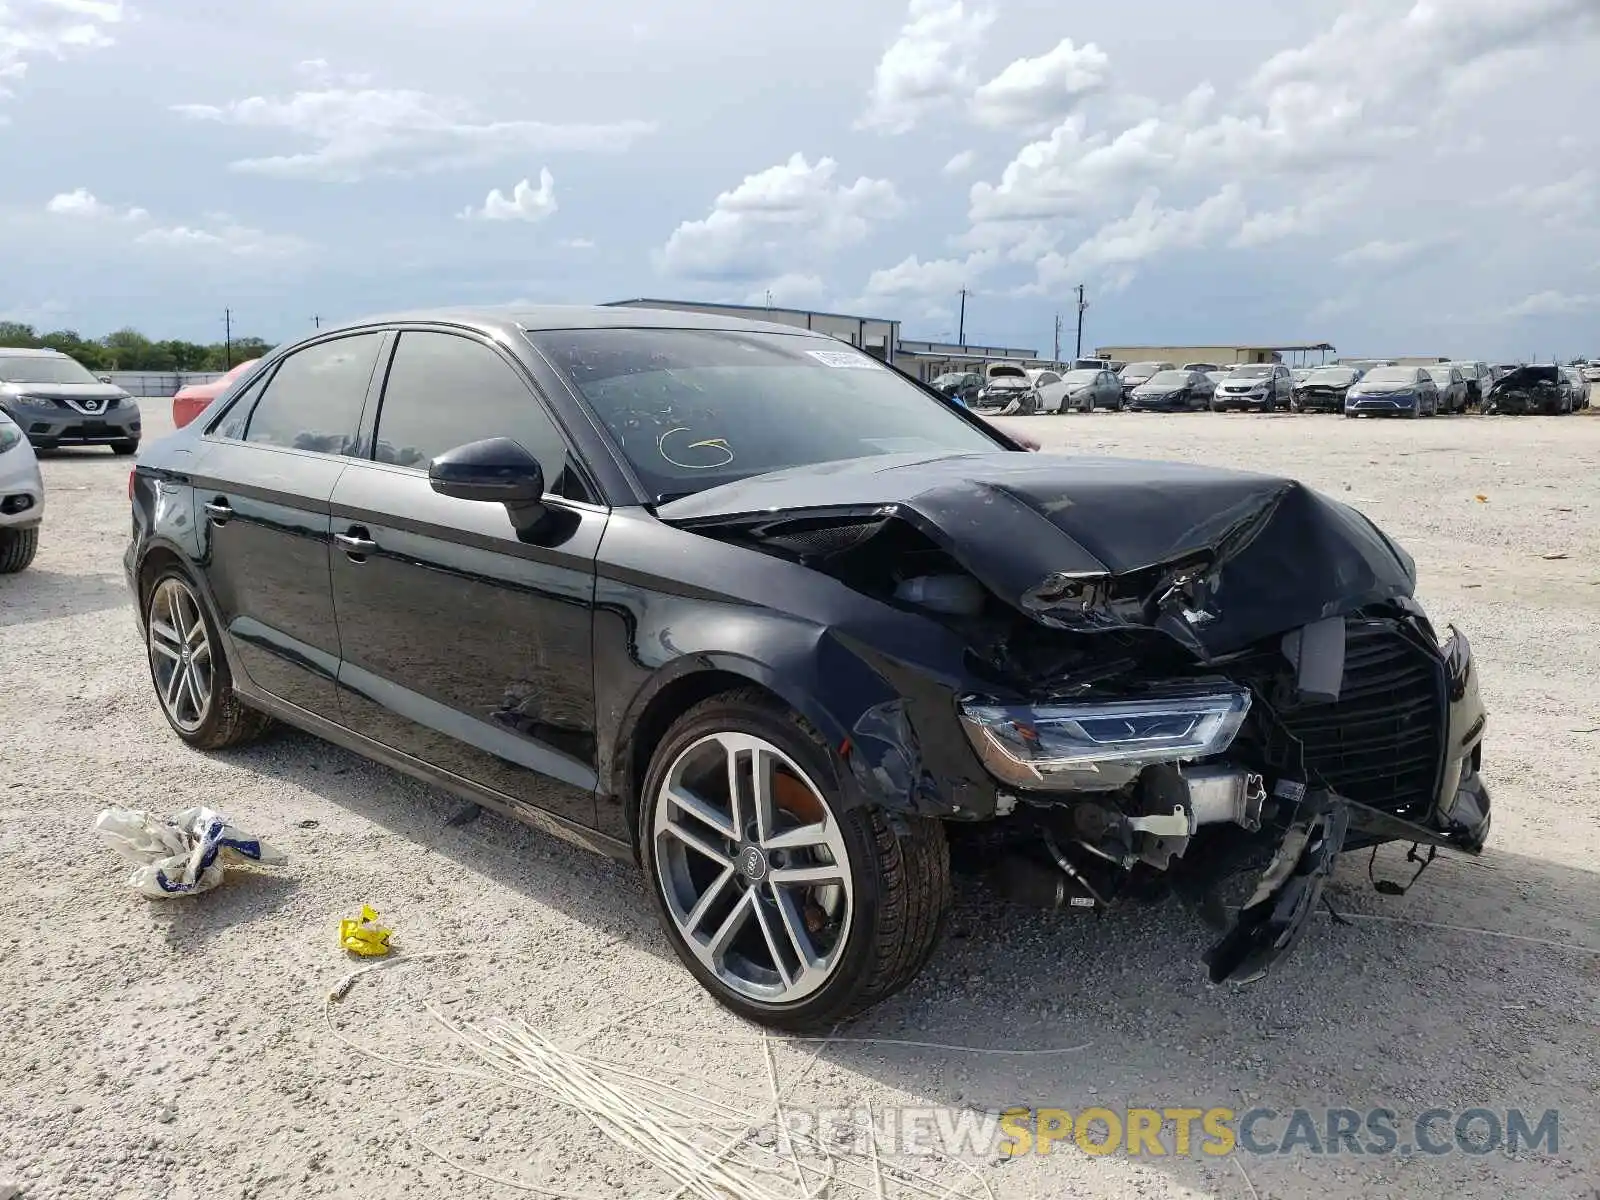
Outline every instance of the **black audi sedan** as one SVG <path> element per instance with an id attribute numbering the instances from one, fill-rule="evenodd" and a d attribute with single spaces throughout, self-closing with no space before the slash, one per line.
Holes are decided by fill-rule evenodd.
<path id="1" fill-rule="evenodd" d="M 1212 980 L 1255 977 L 1302 935 L 1340 851 L 1394 840 L 1479 852 L 1489 829 L 1489 799 L 1479 773 L 1485 715 L 1466 638 L 1433 627 L 1415 600 L 1413 560 L 1359 512 L 1286 479 L 1185 464 L 1026 453 L 1003 433 L 859 349 L 808 331 L 714 316 L 637 309 L 548 308 L 513 312 L 431 312 L 361 322 L 277 349 L 186 428 L 148 447 L 131 476 L 132 537 L 124 558 L 159 707 L 179 739 L 200 750 L 241 744 L 281 720 L 588 848 L 638 862 L 667 938 L 690 973 L 734 1012 L 783 1029 L 826 1026 L 901 989 L 935 953 L 950 903 L 952 850 L 1021 899 L 1084 912 L 1169 889 L 1219 928 L 1206 957 Z M 1219 897 L 1241 870 L 1260 882 L 1234 917 Z"/>

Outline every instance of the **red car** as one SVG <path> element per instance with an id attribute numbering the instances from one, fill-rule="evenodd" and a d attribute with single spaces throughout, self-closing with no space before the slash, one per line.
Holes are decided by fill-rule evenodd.
<path id="1" fill-rule="evenodd" d="M 239 377 L 256 363 L 258 358 L 239 363 L 218 379 L 207 383 L 191 385 L 180 389 L 173 397 L 172 416 L 175 428 L 182 428 L 193 420 Z"/>

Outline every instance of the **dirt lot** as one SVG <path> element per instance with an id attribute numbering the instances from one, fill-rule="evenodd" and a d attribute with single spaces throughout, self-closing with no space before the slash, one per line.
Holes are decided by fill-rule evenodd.
<path id="1" fill-rule="evenodd" d="M 1517 1153 L 1374 1154 L 1088 1155 L 1064 1142 L 1046 1157 L 918 1163 L 926 1183 L 885 1175 L 885 1196 L 1590 1197 L 1600 1185 L 1600 657 L 1600 417 L 1348 421 L 1330 417 L 1099 414 L 1024 421 L 1050 448 L 1203 461 L 1294 474 L 1368 511 L 1416 555 L 1431 612 L 1472 634 L 1492 715 L 1485 762 L 1496 803 L 1495 833 L 1481 860 L 1441 859 L 1403 899 L 1373 893 L 1364 854 L 1341 865 L 1334 902 L 1351 924 L 1320 918 L 1297 954 L 1269 978 L 1244 988 L 1208 988 L 1197 960 L 1206 932 L 1176 907 L 1125 910 L 1098 922 L 1012 910 L 972 885 L 961 888 L 952 939 L 915 987 L 828 1042 L 769 1042 L 712 1006 L 671 958 L 634 873 L 494 817 L 449 826 L 454 800 L 297 733 L 212 758 L 184 750 L 158 716 L 121 576 L 127 464 L 100 450 L 47 459 L 48 525 L 35 567 L 0 584 L 0 1170 L 31 1198 L 515 1196 L 537 1186 L 570 1196 L 672 1196 L 674 1184 L 601 1139 L 582 1116 L 498 1081 L 407 1066 L 463 1060 L 423 1001 L 462 1021 L 518 1016 L 553 1036 L 746 1113 L 769 1104 L 768 1049 L 788 1107 L 945 1106 L 982 1113 L 1013 1105 L 1274 1108 L 1256 1136 L 1270 1146 L 1295 1108 L 1395 1109 L 1401 1139 L 1425 1109 L 1559 1110 L 1559 1146 Z M 289 853 L 284 869 L 236 873 L 220 891 L 187 901 L 145 902 L 124 887 L 125 868 L 96 842 L 90 823 L 110 803 L 163 810 L 212 803 Z M 329 1009 L 328 990 L 354 966 L 336 945 L 335 924 L 365 901 L 382 911 L 403 957 L 452 952 L 376 971 Z M 876 1184 L 860 1175 L 829 1194 L 872 1197 Z M 1403 856 L 1390 848 L 1378 869 L 1399 878 Z M 163 404 L 147 404 L 147 430 L 163 429 Z"/>

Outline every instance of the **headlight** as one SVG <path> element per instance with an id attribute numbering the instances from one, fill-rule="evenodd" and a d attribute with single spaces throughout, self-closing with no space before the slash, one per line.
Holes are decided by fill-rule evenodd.
<path id="1" fill-rule="evenodd" d="M 23 435 L 19 427 L 7 420 L 0 418 L 0 454 L 8 451 L 22 442 Z"/>
<path id="2" fill-rule="evenodd" d="M 1130 773 L 1150 764 L 1183 761 L 1222 753 L 1232 743 L 1250 707 L 1250 694 L 1242 689 L 1231 687 L 1182 695 L 1029 707 L 995 706 L 963 701 L 960 721 L 987 768 L 1004 782 L 1020 788 L 1046 790 L 1072 786 L 1090 789 L 1119 787 Z"/>

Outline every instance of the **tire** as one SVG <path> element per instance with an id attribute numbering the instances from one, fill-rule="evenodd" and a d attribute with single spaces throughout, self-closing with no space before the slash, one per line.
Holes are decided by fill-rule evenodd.
<path id="1" fill-rule="evenodd" d="M 137 453 L 140 444 L 139 440 L 127 440 L 114 443 L 110 446 L 114 454 L 118 456 L 130 456 Z"/>
<path id="2" fill-rule="evenodd" d="M 684 713 L 668 730 L 652 756 L 640 803 L 639 842 L 645 881 L 668 941 L 688 970 L 719 1003 L 745 1019 L 783 1030 L 823 1029 L 865 1010 L 900 990 L 920 972 L 938 943 L 950 905 L 949 855 L 943 828 L 938 821 L 860 807 L 844 810 L 839 802 L 841 765 L 813 728 L 766 693 L 752 688 L 712 697 Z M 739 763 L 766 761 L 773 808 L 767 827 L 792 840 L 804 830 L 817 831 L 800 851 L 772 846 L 726 802 L 729 754 Z M 777 872 L 838 867 L 837 883 L 778 889 Z M 676 830 L 685 828 L 720 858 L 687 850 Z M 671 791 L 696 798 L 697 814 L 666 797 Z M 718 960 L 715 937 L 726 933 L 731 921 L 735 930 Z M 806 889 L 803 913 L 793 902 L 800 888 Z M 809 975 L 802 965 L 808 958 L 818 969 Z M 754 809 L 747 796 L 740 811 Z"/>
<path id="3" fill-rule="evenodd" d="M 1355 410 L 1345 409 L 1343 414 L 1346 419 L 1354 419 L 1359 415 Z"/>
<path id="4" fill-rule="evenodd" d="M 0 575 L 17 573 L 27 568 L 34 559 L 38 548 L 40 527 L 36 525 L 27 528 L 0 530 Z"/>
<path id="5" fill-rule="evenodd" d="M 263 735 L 272 725 L 271 718 L 243 704 L 234 693 L 230 672 L 217 630 L 192 578 L 180 568 L 168 567 L 156 576 L 143 596 L 147 655 L 158 704 L 172 729 L 187 744 L 199 750 L 216 750 L 249 743 Z M 174 682 L 181 671 L 187 673 L 194 686 Z M 162 628 L 178 631 L 172 635 L 162 633 Z M 196 641 L 197 626 L 204 640 Z"/>

